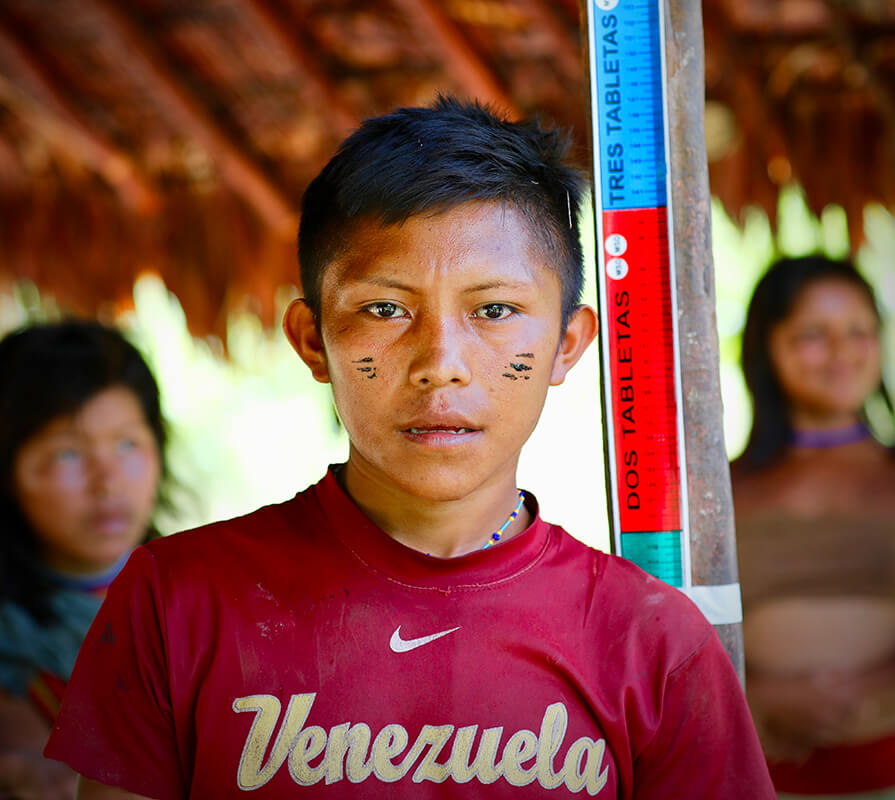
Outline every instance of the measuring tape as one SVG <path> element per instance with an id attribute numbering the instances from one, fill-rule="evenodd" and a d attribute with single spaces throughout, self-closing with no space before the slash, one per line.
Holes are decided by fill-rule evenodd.
<path id="1" fill-rule="evenodd" d="M 663 0 L 586 0 L 591 94 L 595 216 L 602 343 L 603 385 L 608 474 L 612 507 L 613 550 L 655 576 L 688 594 L 713 624 L 730 624 L 742 621 L 739 585 L 693 586 L 692 577 L 678 333 L 672 220 Z"/>
<path id="2" fill-rule="evenodd" d="M 608 462 L 612 501 L 614 551 L 666 582 L 686 591 L 691 586 L 684 441 L 676 320 L 677 316 L 668 168 L 664 38 L 661 0 L 590 0 L 588 10 L 597 241 Z"/>

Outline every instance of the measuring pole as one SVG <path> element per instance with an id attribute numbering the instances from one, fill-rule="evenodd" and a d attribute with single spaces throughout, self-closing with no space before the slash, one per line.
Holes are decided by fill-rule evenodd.
<path id="1" fill-rule="evenodd" d="M 740 594 L 737 579 L 730 479 L 723 441 L 710 233 L 709 199 L 703 127 L 704 81 L 700 4 L 690 0 L 583 0 L 590 78 L 595 217 L 601 333 L 602 386 L 608 491 L 612 513 L 612 550 L 689 595 L 716 628 L 742 679 L 743 671 Z"/>

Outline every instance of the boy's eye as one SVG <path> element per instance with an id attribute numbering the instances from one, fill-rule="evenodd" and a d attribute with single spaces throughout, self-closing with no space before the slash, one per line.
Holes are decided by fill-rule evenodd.
<path id="1" fill-rule="evenodd" d="M 404 311 L 400 306 L 395 303 L 389 302 L 376 302 L 365 306 L 364 310 L 378 317 L 386 319 L 396 318 L 404 315 Z"/>
<path id="2" fill-rule="evenodd" d="M 497 320 L 506 318 L 515 313 L 514 308 L 502 303 L 489 303 L 479 308 L 474 312 L 474 316 L 491 320 Z"/>

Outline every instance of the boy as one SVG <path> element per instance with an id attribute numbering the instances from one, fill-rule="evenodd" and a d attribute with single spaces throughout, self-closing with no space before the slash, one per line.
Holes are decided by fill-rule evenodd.
<path id="1" fill-rule="evenodd" d="M 596 313 L 578 304 L 583 272 L 578 236 L 579 183 L 558 137 L 529 124 L 508 124 L 480 108 L 442 99 L 431 109 L 406 109 L 364 123 L 306 191 L 298 240 L 304 298 L 291 306 L 283 323 L 288 337 L 317 380 L 329 382 L 350 440 L 350 458 L 292 501 L 141 548 L 130 560 L 86 641 L 48 754 L 69 763 L 85 776 L 80 798 L 227 798 L 255 789 L 260 797 L 564 797 L 580 792 L 605 798 L 773 798 L 773 793 L 736 676 L 713 631 L 686 598 L 620 559 L 591 550 L 539 518 L 535 498 L 516 489 L 515 470 L 521 447 L 535 426 L 549 385 L 560 383 L 596 334 Z"/>

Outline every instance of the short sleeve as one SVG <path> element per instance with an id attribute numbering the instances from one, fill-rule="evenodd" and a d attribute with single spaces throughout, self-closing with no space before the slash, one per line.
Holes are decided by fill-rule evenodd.
<path id="1" fill-rule="evenodd" d="M 187 796 L 186 781 L 178 749 L 170 692 L 164 606 L 155 559 L 146 548 L 137 548 L 122 571 L 114 581 L 80 651 L 45 753 L 47 757 L 63 761 L 88 778 L 160 800 L 179 800 Z"/>
<path id="2" fill-rule="evenodd" d="M 748 797 L 752 800 L 775 800 L 776 796 L 741 686 L 727 654 L 713 630 L 708 639 L 695 653 L 666 677 L 658 729 L 648 744 L 635 756 L 633 798 L 637 800 L 667 800 Z"/>

